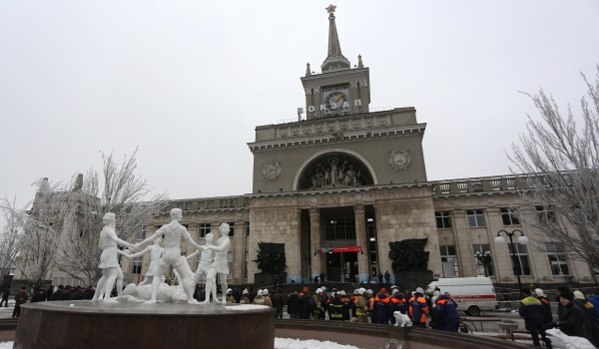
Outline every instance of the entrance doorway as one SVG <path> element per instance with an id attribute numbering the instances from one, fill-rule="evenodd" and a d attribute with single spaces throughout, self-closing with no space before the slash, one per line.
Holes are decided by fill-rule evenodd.
<path id="1" fill-rule="evenodd" d="M 337 253 L 331 252 L 326 254 L 327 256 L 327 273 L 326 275 L 327 281 L 338 282 L 355 282 L 357 279 L 358 271 L 357 252 L 353 252 Z"/>

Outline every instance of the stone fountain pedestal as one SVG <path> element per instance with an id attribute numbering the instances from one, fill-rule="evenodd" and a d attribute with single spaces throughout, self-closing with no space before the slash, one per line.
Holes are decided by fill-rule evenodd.
<path id="1" fill-rule="evenodd" d="M 43 348 L 100 348 L 104 349 L 135 348 L 193 348 L 236 349 L 241 348 L 274 349 L 274 315 L 271 308 L 251 305 L 224 305 L 213 303 L 202 305 L 194 305 L 171 303 L 154 304 L 132 303 L 108 303 L 83 301 L 57 301 L 23 304 L 16 332 L 14 349 Z"/>

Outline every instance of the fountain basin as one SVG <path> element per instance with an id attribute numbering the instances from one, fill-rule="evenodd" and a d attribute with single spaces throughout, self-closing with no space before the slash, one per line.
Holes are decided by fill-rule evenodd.
<path id="1" fill-rule="evenodd" d="M 133 348 L 198 348 L 231 349 L 245 348 L 270 349 L 274 348 L 274 316 L 271 308 L 245 305 L 232 305 L 224 306 L 214 303 L 203 305 L 194 305 L 170 303 L 159 304 L 94 302 L 86 301 L 58 301 L 23 304 L 21 314 L 17 327 L 14 345 L 14 349 L 43 348 L 100 348 L 104 349 Z"/>

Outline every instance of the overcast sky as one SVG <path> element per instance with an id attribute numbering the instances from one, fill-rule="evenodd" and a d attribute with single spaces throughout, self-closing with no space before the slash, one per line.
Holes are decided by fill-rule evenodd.
<path id="1" fill-rule="evenodd" d="M 167 193 L 170 199 L 238 195 L 251 192 L 253 157 L 246 144 L 254 140 L 254 126 L 296 120 L 296 108 L 305 106 L 301 81 L 307 61 L 318 74 L 327 53 L 327 2 L 299 0 L 273 1 L 124 1 L 120 0 L 84 1 L 76 0 L 30 1 L 0 1 L 0 158 L 0 195 L 24 205 L 33 198 L 35 189 L 30 185 L 41 177 L 68 181 L 74 173 L 101 168 L 100 150 L 120 158 L 138 148 L 138 172 L 160 193 Z M 535 112 L 530 100 L 518 91 L 536 92 L 541 87 L 552 94 L 564 110 L 569 102 L 577 112 L 585 87 L 580 72 L 592 77 L 599 62 L 599 0 L 371 1 L 341 0 L 335 2 L 338 32 L 343 53 L 354 65 L 360 53 L 371 74 L 371 111 L 408 106 L 416 107 L 418 121 L 427 123 L 424 145 L 428 179 L 434 180 L 509 174 L 506 152 L 524 129 L 527 113 Z"/>

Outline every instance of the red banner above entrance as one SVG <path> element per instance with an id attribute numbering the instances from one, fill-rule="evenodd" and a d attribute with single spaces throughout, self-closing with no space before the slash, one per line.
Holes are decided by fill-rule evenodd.
<path id="1" fill-rule="evenodd" d="M 320 248 L 319 247 L 318 252 L 323 253 L 337 253 L 358 252 L 362 252 L 362 247 L 360 246 L 339 246 L 337 247 L 328 247 Z"/>

